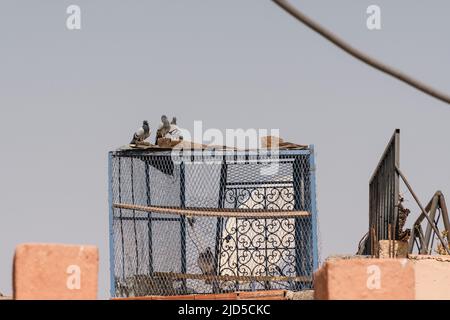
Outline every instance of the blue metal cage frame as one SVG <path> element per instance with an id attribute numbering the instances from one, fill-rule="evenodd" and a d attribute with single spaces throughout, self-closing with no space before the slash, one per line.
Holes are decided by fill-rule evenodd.
<path id="1" fill-rule="evenodd" d="M 136 210 L 132 210 L 127 217 L 123 217 L 123 212 L 115 207 L 115 203 L 122 201 L 125 191 L 130 202 L 149 207 L 159 200 L 151 196 L 151 185 L 158 185 L 154 178 L 155 172 L 174 175 L 175 169 L 179 184 L 176 203 L 168 203 L 179 208 L 191 207 L 193 202 L 189 198 L 193 188 L 198 188 L 198 193 L 202 193 L 203 184 L 210 184 L 208 179 L 187 183 L 186 181 L 200 176 L 198 172 L 185 173 L 191 169 L 191 161 L 204 161 L 202 151 L 195 151 L 175 165 L 168 160 L 172 157 L 171 151 L 118 151 L 109 152 L 108 165 L 110 259 L 110 297 L 120 296 L 117 278 L 124 279 L 131 274 L 125 271 L 124 248 L 123 240 L 126 231 L 118 231 L 117 222 L 125 218 L 134 222 L 134 235 L 130 235 L 135 241 L 136 262 L 141 261 L 139 257 L 138 234 L 136 227 L 136 221 L 146 222 L 148 250 L 145 254 L 148 259 L 148 264 L 145 268 L 145 273 L 150 277 L 155 273 L 153 259 L 155 248 L 153 242 L 155 230 L 152 230 L 153 221 L 179 221 L 177 240 L 180 244 L 180 261 L 179 273 L 186 274 L 193 267 L 188 266 L 190 251 L 187 244 L 186 227 L 186 219 L 175 216 L 165 218 L 149 213 L 137 215 Z M 274 193 L 274 188 L 288 188 L 292 194 L 285 195 L 289 200 L 285 209 L 290 210 L 305 210 L 311 214 L 307 217 L 295 218 L 294 228 L 295 242 L 292 247 L 295 267 L 290 271 L 292 276 L 304 276 L 312 279 L 307 283 L 299 282 L 289 283 L 288 289 L 299 290 L 311 288 L 313 272 L 318 268 L 319 258 L 318 254 L 315 160 L 314 145 L 304 149 L 286 150 L 280 149 L 277 153 L 276 160 L 272 156 L 270 161 L 279 161 L 289 178 L 278 181 L 280 177 L 261 181 L 254 181 L 256 167 L 250 163 L 253 159 L 257 165 L 265 159 L 256 151 L 219 151 L 214 153 L 213 157 L 208 156 L 208 160 L 216 161 L 220 166 L 218 198 L 216 204 L 196 202 L 195 207 L 232 208 L 240 208 L 249 204 L 237 202 L 244 197 L 242 192 L 249 195 L 248 199 L 252 197 L 252 192 L 270 188 L 269 192 Z M 217 218 L 215 224 L 215 236 L 214 253 L 216 257 L 223 248 L 222 237 L 226 228 L 222 218 Z M 252 205 L 259 209 L 268 210 L 280 210 L 275 202 L 270 203 L 270 194 L 265 193 L 256 200 L 263 199 L 257 203 L 253 200 Z M 137 162 L 146 164 L 141 176 L 137 176 L 135 166 Z M 182 280 L 178 293 L 186 293 L 187 280 Z M 234 290 L 255 290 L 255 287 L 241 288 L 237 283 Z M 218 292 L 213 284 L 211 291 L 201 289 L 203 293 Z M 137 179 L 142 179 L 143 188 L 137 189 Z M 260 289 L 271 289 L 267 280 Z M 135 275 L 139 275 L 141 267 L 136 265 Z M 235 227 L 233 236 L 237 237 L 237 227 Z M 122 244 L 117 240 L 122 236 Z M 268 228 L 266 219 L 264 229 Z M 246 224 L 249 219 L 242 219 Z M 215 264 L 222 264 L 216 259 Z M 291 247 L 282 249 L 285 251 Z M 265 268 L 267 272 L 267 260 Z M 121 251 L 117 249 L 121 246 Z"/>

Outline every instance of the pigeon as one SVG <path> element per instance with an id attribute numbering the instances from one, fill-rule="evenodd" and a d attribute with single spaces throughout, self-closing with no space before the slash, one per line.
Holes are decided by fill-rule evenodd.
<path id="1" fill-rule="evenodd" d="M 176 117 L 173 117 L 171 122 L 169 131 L 165 136 L 166 138 L 170 138 L 172 140 L 182 140 L 183 138 L 181 134 L 181 131 L 177 125 L 177 121 Z"/>
<path id="2" fill-rule="evenodd" d="M 214 269 L 214 256 L 212 252 L 210 247 L 207 247 L 205 251 L 199 253 L 199 255 L 197 260 L 197 264 L 201 271 L 203 275 L 208 275 L 210 276 L 215 274 Z M 205 284 L 210 284 L 212 280 L 209 279 L 205 280 Z"/>
<path id="3" fill-rule="evenodd" d="M 166 137 L 167 134 L 170 130 L 171 125 L 170 124 L 166 115 L 162 115 L 161 118 L 161 122 L 158 128 L 156 135 L 156 140 L 155 144 L 158 144 L 158 139 Z"/>
<path id="4" fill-rule="evenodd" d="M 149 126 L 148 121 L 144 120 L 143 123 L 142 127 L 140 128 L 135 132 L 131 141 L 130 144 L 136 144 L 134 145 L 144 142 L 150 135 L 150 130 Z"/>

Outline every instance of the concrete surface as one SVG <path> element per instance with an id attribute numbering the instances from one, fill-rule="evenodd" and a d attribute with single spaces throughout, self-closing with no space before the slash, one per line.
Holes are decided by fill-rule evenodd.
<path id="1" fill-rule="evenodd" d="M 415 281 L 416 293 L 415 298 L 419 300 L 450 300 L 450 256 L 441 255 L 437 256 L 411 255 L 409 257 L 414 266 L 415 274 Z"/>

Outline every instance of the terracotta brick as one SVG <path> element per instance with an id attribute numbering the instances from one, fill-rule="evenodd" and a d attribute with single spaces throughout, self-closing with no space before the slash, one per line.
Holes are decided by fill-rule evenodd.
<path id="1" fill-rule="evenodd" d="M 239 295 L 235 292 L 231 292 L 233 293 L 226 293 L 216 294 L 215 296 L 215 300 L 237 300 L 238 296 Z"/>
<path id="2" fill-rule="evenodd" d="M 327 262 L 315 273 L 314 282 L 314 299 L 319 300 L 329 300 L 328 279 L 328 264 L 331 262 Z"/>
<path id="3" fill-rule="evenodd" d="M 259 300 L 271 300 L 269 301 L 276 300 L 287 300 L 284 296 L 278 295 L 270 295 L 266 296 L 262 296 L 249 298 L 241 298 L 238 300 L 254 300 L 252 301 Z"/>
<path id="4" fill-rule="evenodd" d="M 241 292 L 238 293 L 238 298 L 242 300 L 279 300 L 285 297 L 286 291 L 284 290 L 267 290 L 265 291 Z"/>
<path id="5" fill-rule="evenodd" d="M 195 299 L 195 295 L 177 295 L 173 296 L 152 296 L 152 300 L 193 300 Z"/>
<path id="6" fill-rule="evenodd" d="M 13 277 L 14 299 L 33 299 L 74 299 L 85 300 L 97 298 L 98 275 L 98 248 L 93 246 L 54 244 L 23 244 L 16 247 L 14 260 Z"/>
<path id="7" fill-rule="evenodd" d="M 413 264 L 407 259 L 345 259 L 341 260 L 335 260 L 326 262 L 322 268 L 315 275 L 314 285 L 315 287 L 315 299 L 328 299 L 333 300 L 354 299 L 358 300 L 363 299 L 414 299 L 415 295 L 414 274 Z"/>
<path id="8" fill-rule="evenodd" d="M 195 300 L 218 300 L 217 296 L 219 296 L 216 294 L 195 294 L 194 297 Z"/>
<path id="9" fill-rule="evenodd" d="M 229 293 L 231 294 L 223 294 L 216 300 L 237 300 L 238 298 L 237 294 L 233 293 L 235 294 Z"/>
<path id="10" fill-rule="evenodd" d="M 159 300 L 154 298 L 156 297 L 154 296 L 144 296 L 140 297 L 128 297 L 112 298 L 109 300 L 118 301 L 135 300 Z"/>
<path id="11" fill-rule="evenodd" d="M 413 263 L 415 272 L 416 299 L 421 300 L 450 300 L 450 256 L 435 255 L 431 256 L 423 255 L 410 255 L 411 262 Z"/>

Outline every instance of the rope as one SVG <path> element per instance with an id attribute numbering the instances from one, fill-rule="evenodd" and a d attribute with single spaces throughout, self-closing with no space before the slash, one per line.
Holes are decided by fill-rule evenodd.
<path id="1" fill-rule="evenodd" d="M 114 208 L 140 211 L 164 214 L 175 214 L 189 216 L 218 217 L 231 217 L 254 218 L 279 218 L 300 217 L 309 216 L 311 215 L 308 211 L 281 210 L 277 211 L 275 210 L 271 211 L 263 210 L 224 209 L 202 208 L 182 208 L 158 206 L 143 206 L 139 205 L 115 203 L 113 206 Z"/>

